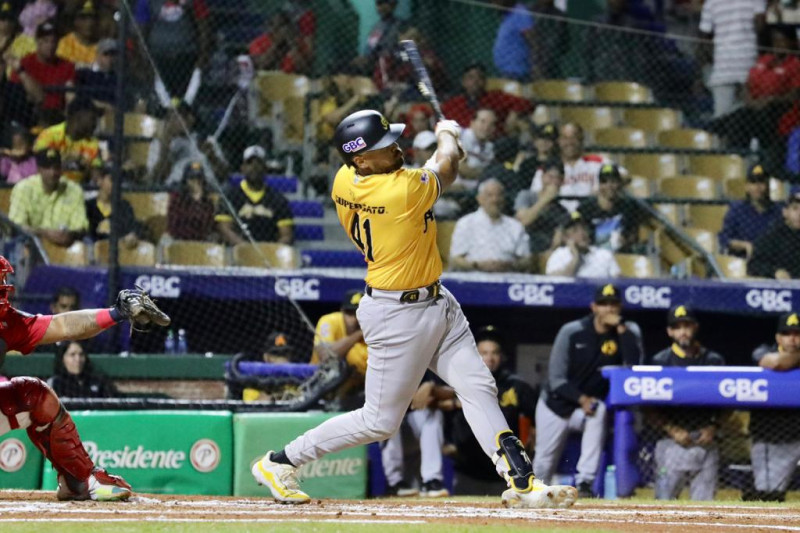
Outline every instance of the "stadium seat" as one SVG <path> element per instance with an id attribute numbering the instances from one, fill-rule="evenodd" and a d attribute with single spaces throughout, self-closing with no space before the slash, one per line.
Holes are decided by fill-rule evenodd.
<path id="1" fill-rule="evenodd" d="M 299 255 L 293 247 L 285 244 L 266 242 L 259 242 L 254 245 L 248 242 L 238 244 L 233 247 L 233 262 L 235 266 L 242 266 L 266 268 L 292 269 L 300 267 L 300 262 Z"/>
<path id="2" fill-rule="evenodd" d="M 710 253 L 716 253 L 718 250 L 718 241 L 716 233 L 710 231 L 706 229 L 700 228 L 688 227 L 684 229 L 685 233 L 694 239 L 695 241 L 701 248 Z"/>
<path id="3" fill-rule="evenodd" d="M 734 178 L 744 178 L 746 173 L 745 164 L 741 156 L 737 155 L 719 154 L 710 154 L 708 155 L 692 155 L 688 157 L 688 172 L 692 174 L 707 176 L 719 180 L 726 180 Z"/>
<path id="4" fill-rule="evenodd" d="M 309 91 L 310 84 L 309 78 L 303 76 L 274 71 L 258 71 L 256 78 L 256 85 L 259 89 L 262 102 L 262 108 L 270 118 L 272 122 L 273 135 L 281 148 L 285 147 L 286 141 L 297 144 L 302 142 L 305 129 L 305 98 Z"/>
<path id="5" fill-rule="evenodd" d="M 622 164 L 632 175 L 643 176 L 649 178 L 659 178 L 673 176 L 679 174 L 678 156 L 674 154 L 626 154 L 623 159 Z"/>
<path id="6" fill-rule="evenodd" d="M 119 248 L 119 264 L 125 266 L 139 266 L 146 267 L 156 265 L 156 252 L 155 245 L 147 241 L 140 240 L 133 249 L 120 245 Z M 109 264 L 109 240 L 104 239 L 94 242 L 94 262 L 99 265 L 105 265 Z"/>
<path id="7" fill-rule="evenodd" d="M 12 187 L 4 187 L 0 189 L 0 211 L 4 214 L 8 215 L 10 206 L 10 199 Z"/>
<path id="8" fill-rule="evenodd" d="M 747 278 L 747 263 L 744 259 L 739 257 L 720 254 L 715 254 L 714 257 L 721 271 L 726 278 L 739 279 Z"/>
<path id="9" fill-rule="evenodd" d="M 668 203 L 657 203 L 652 206 L 668 220 L 668 221 L 677 226 L 681 224 L 684 217 L 684 207 L 682 204 Z"/>
<path id="10" fill-rule="evenodd" d="M 651 91 L 648 87 L 634 82 L 615 81 L 597 83 L 593 87 L 595 100 L 606 102 L 635 103 L 645 103 L 653 101 L 653 96 Z M 619 59 L 624 62 L 624 57 Z"/>
<path id="11" fill-rule="evenodd" d="M 532 121 L 537 125 L 541 125 L 547 123 L 555 121 L 556 112 L 554 108 L 544 105 L 538 104 L 531 115 Z"/>
<path id="12" fill-rule="evenodd" d="M 182 241 L 178 240 L 170 243 L 165 246 L 163 250 L 163 256 L 166 264 L 177 265 L 218 267 L 224 267 L 226 264 L 226 257 L 225 248 L 221 245 L 214 243 L 198 241 Z"/>
<path id="13" fill-rule="evenodd" d="M 599 146 L 609 147 L 632 148 L 643 148 L 647 146 L 647 136 L 643 130 L 634 128 L 608 128 L 598 130 L 594 132 L 594 143 Z"/>
<path id="14" fill-rule="evenodd" d="M 688 224 L 692 227 L 705 229 L 718 234 L 722 227 L 725 215 L 728 209 L 727 205 L 699 205 L 690 205 L 688 209 Z"/>
<path id="15" fill-rule="evenodd" d="M 615 127 L 615 122 L 613 113 L 611 107 L 592 107 L 576 106 L 574 107 L 561 107 L 559 111 L 560 122 L 574 122 L 578 124 L 586 131 L 593 131 L 602 129 Z"/>
<path id="16" fill-rule="evenodd" d="M 324 230 L 323 226 L 319 225 L 301 224 L 295 224 L 294 229 L 294 236 L 296 241 L 321 241 L 325 239 Z"/>
<path id="17" fill-rule="evenodd" d="M 678 111 L 670 108 L 663 108 L 641 109 L 631 108 L 623 110 L 623 124 L 628 127 L 632 127 L 641 129 L 649 133 L 656 133 L 662 131 L 675 129 L 680 127 L 680 115 Z"/>
<path id="18" fill-rule="evenodd" d="M 787 182 L 782 181 L 775 178 L 771 178 L 769 183 L 770 197 L 773 201 L 785 201 L 788 197 L 789 191 L 789 187 Z"/>
<path id="19" fill-rule="evenodd" d="M 723 182 L 723 191 L 725 196 L 730 199 L 740 200 L 745 198 L 745 192 L 746 180 L 743 178 L 735 178 L 733 179 L 728 179 Z"/>
<path id="20" fill-rule="evenodd" d="M 378 93 L 378 91 L 371 77 L 365 76 L 350 76 L 349 81 L 350 87 L 355 93 L 367 96 L 370 95 L 374 95 Z"/>
<path id="21" fill-rule="evenodd" d="M 256 75 L 256 84 L 262 97 L 269 101 L 278 101 L 290 97 L 304 97 L 309 92 L 310 84 L 309 79 L 305 76 L 294 74 L 289 74 L 279 71 L 258 71 Z"/>
<path id="22" fill-rule="evenodd" d="M 672 177 L 662 178 L 659 182 L 659 192 L 661 196 L 676 198 L 704 199 L 709 200 L 718 198 L 716 182 L 710 178 L 699 176 L 676 176 Z"/>
<path id="23" fill-rule="evenodd" d="M 454 231 L 456 222 L 454 221 L 437 221 L 437 246 L 445 269 L 447 269 L 449 261 L 449 254 L 453 231 Z"/>
<path id="24" fill-rule="evenodd" d="M 129 202 L 133 209 L 135 218 L 139 221 L 143 223 L 148 230 L 150 239 L 154 242 L 158 242 L 167 229 L 167 214 L 169 199 L 169 193 L 165 192 L 140 192 L 127 192 L 123 193 L 123 198 Z"/>
<path id="25" fill-rule="evenodd" d="M 76 241 L 67 247 L 57 245 L 45 239 L 41 239 L 42 246 L 51 264 L 74 266 L 86 266 L 89 264 L 88 251 L 87 247 L 83 241 Z"/>
<path id="26" fill-rule="evenodd" d="M 658 133 L 657 141 L 660 147 L 682 149 L 712 149 L 715 143 L 712 134 L 706 131 L 697 129 L 678 129 L 676 130 L 669 130 Z"/>
<path id="27" fill-rule="evenodd" d="M 526 92 L 526 88 L 521 82 L 512 79 L 498 78 L 488 78 L 486 84 L 486 90 L 498 90 L 521 97 L 527 96 Z"/>
<path id="28" fill-rule="evenodd" d="M 319 218 L 324 218 L 324 208 L 321 202 L 314 200 L 291 200 L 289 202 L 290 208 L 294 217 Z"/>
<path id="29" fill-rule="evenodd" d="M 657 271 L 655 263 L 651 257 L 646 255 L 617 253 L 613 255 L 620 268 L 622 277 L 635 278 L 650 278 L 657 277 Z"/>
<path id="30" fill-rule="evenodd" d="M 366 267 L 366 263 L 363 254 L 357 250 L 336 250 L 314 249 L 309 249 L 302 252 L 302 261 L 304 266 L 315 267 L 339 267 L 362 268 Z"/>
<path id="31" fill-rule="evenodd" d="M 631 176 L 626 186 L 628 193 L 637 198 L 648 198 L 652 195 L 653 187 L 653 183 L 649 178 L 638 176 Z"/>
<path id="32" fill-rule="evenodd" d="M 584 86 L 577 82 L 564 80 L 541 80 L 532 83 L 531 88 L 532 96 L 537 100 L 579 101 L 586 100 L 586 90 Z"/>

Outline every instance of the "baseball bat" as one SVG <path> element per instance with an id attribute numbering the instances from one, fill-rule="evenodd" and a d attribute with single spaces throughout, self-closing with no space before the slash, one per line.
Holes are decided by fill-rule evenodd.
<path id="1" fill-rule="evenodd" d="M 400 42 L 400 55 L 401 59 L 410 63 L 413 69 L 416 83 L 418 90 L 433 108 L 437 121 L 445 120 L 444 116 L 428 72 L 420 56 L 416 43 L 412 40 L 404 40 Z"/>

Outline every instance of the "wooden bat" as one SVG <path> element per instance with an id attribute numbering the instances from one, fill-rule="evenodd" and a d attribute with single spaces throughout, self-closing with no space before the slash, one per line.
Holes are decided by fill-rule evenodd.
<path id="1" fill-rule="evenodd" d="M 434 110 L 437 121 L 445 120 L 439 102 L 429 75 L 420 56 L 416 43 L 412 40 L 404 40 L 400 42 L 400 50 L 399 54 L 402 60 L 410 63 L 413 68 L 416 84 L 419 91 L 426 100 L 430 103 Z"/>

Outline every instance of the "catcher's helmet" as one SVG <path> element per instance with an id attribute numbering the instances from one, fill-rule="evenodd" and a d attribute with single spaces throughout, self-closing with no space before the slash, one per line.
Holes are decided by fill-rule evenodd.
<path id="1" fill-rule="evenodd" d="M 379 111 L 369 110 L 363 110 L 351 114 L 342 120 L 336 129 L 334 136 L 336 147 L 345 163 L 350 164 L 354 155 L 387 147 L 394 143 L 400 136 L 405 128 L 405 124 L 391 124 Z"/>

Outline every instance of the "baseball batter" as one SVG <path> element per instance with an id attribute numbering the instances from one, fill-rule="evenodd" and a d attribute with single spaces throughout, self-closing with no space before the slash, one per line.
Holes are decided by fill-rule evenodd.
<path id="1" fill-rule="evenodd" d="M 356 312 L 369 352 L 365 382 L 365 406 L 331 419 L 293 440 L 280 452 L 269 451 L 250 469 L 257 482 L 268 487 L 276 500 L 289 503 L 306 503 L 311 498 L 299 488 L 295 468 L 344 448 L 387 439 L 396 431 L 425 372 L 428 367 L 455 389 L 467 419 L 482 448 L 509 485 L 502 497 L 505 505 L 531 507 L 568 507 L 577 499 L 577 489 L 568 486 L 548 487 L 534 480 L 532 465 L 519 440 L 509 429 L 497 402 L 495 381 L 479 355 L 465 317 L 457 301 L 439 282 L 442 266 L 436 243 L 436 224 L 432 209 L 440 194 L 457 178 L 460 154 L 458 125 L 452 121 L 441 121 L 436 125 L 437 150 L 422 169 L 403 169 L 403 153 L 396 142 L 406 126 L 389 123 L 379 112 L 367 110 L 350 114 L 337 127 L 333 141 L 345 163 L 336 174 L 332 194 L 340 221 L 353 243 L 363 252 L 368 268 L 366 293 Z"/>

